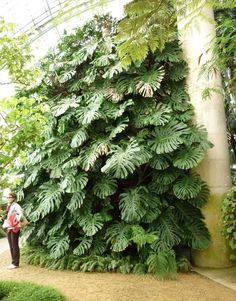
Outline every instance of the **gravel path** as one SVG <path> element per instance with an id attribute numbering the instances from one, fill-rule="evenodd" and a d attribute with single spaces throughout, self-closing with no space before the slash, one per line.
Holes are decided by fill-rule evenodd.
<path id="1" fill-rule="evenodd" d="M 68 271 L 54 271 L 28 265 L 22 263 L 20 269 L 8 270 L 4 267 L 8 265 L 10 260 L 9 251 L 6 251 L 0 255 L 0 279 L 19 280 L 24 280 L 31 281 L 35 283 L 47 285 L 56 288 L 68 297 L 69 301 L 236 301 L 236 292 L 219 284 L 201 276 L 195 273 L 180 274 L 177 280 L 173 280 L 159 281 L 155 278 L 149 275 L 143 276 L 115 274 L 116 273 L 83 273 Z M 0 254 L 6 243 L 0 240 Z"/>
<path id="2" fill-rule="evenodd" d="M 7 238 L 1 238 L 0 241 L 0 256 L 1 254 L 2 253 L 9 249 L 9 244 L 8 246 Z"/>

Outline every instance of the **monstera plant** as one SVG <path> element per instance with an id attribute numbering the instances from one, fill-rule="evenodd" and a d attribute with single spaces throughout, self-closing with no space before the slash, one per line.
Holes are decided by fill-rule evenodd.
<path id="1" fill-rule="evenodd" d="M 207 200 L 208 190 L 206 183 L 201 180 L 200 176 L 190 170 L 202 161 L 205 150 L 212 146 L 207 139 L 206 130 L 200 125 L 193 124 L 192 119 L 194 112 L 185 89 L 185 77 L 187 70 L 177 41 L 170 41 L 162 51 L 150 52 L 147 58 L 142 64 L 132 65 L 124 69 L 118 59 L 115 40 L 116 22 L 108 16 L 99 16 L 70 35 L 65 35 L 59 44 L 57 49 L 50 53 L 42 62 L 44 77 L 38 88 L 34 90 L 34 96 L 47 97 L 51 112 L 48 117 L 48 125 L 43 146 L 32 151 L 24 168 L 25 178 L 19 193 L 22 197 L 22 202 L 31 223 L 27 230 L 29 250 L 26 254 L 29 262 L 49 267 L 88 271 L 150 272 L 160 276 L 176 274 L 177 266 L 176 248 L 181 245 L 196 249 L 207 248 L 210 239 L 208 231 L 204 223 L 200 210 Z"/>

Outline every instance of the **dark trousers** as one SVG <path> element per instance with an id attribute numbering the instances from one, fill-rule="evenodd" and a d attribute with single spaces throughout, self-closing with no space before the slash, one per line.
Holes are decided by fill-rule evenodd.
<path id="1" fill-rule="evenodd" d="M 19 266 L 20 255 L 19 242 L 19 236 L 20 232 L 16 233 L 15 233 L 11 231 L 7 235 L 10 248 L 11 255 L 12 259 L 12 264 L 16 266 Z"/>

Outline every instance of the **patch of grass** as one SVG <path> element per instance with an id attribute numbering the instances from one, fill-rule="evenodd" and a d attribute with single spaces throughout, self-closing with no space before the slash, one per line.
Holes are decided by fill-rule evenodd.
<path id="1" fill-rule="evenodd" d="M 17 301 L 21 300 L 38 301 L 65 301 L 68 299 L 55 289 L 39 285 L 29 282 L 22 281 L 18 282 L 14 281 L 0 281 L 0 300 L 3 301 Z"/>

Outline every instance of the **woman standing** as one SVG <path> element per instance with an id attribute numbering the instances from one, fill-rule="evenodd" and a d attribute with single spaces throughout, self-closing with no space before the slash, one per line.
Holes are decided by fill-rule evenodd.
<path id="1" fill-rule="evenodd" d="M 5 213 L 6 214 L 6 218 L 4 222 L 3 226 L 6 230 L 12 259 L 12 263 L 6 268 L 10 269 L 14 269 L 19 267 L 20 255 L 19 242 L 19 238 L 20 230 L 19 223 L 21 219 L 23 216 L 23 212 L 21 206 L 16 202 L 17 198 L 16 194 L 12 192 L 7 196 L 8 202 L 8 206 Z"/>

